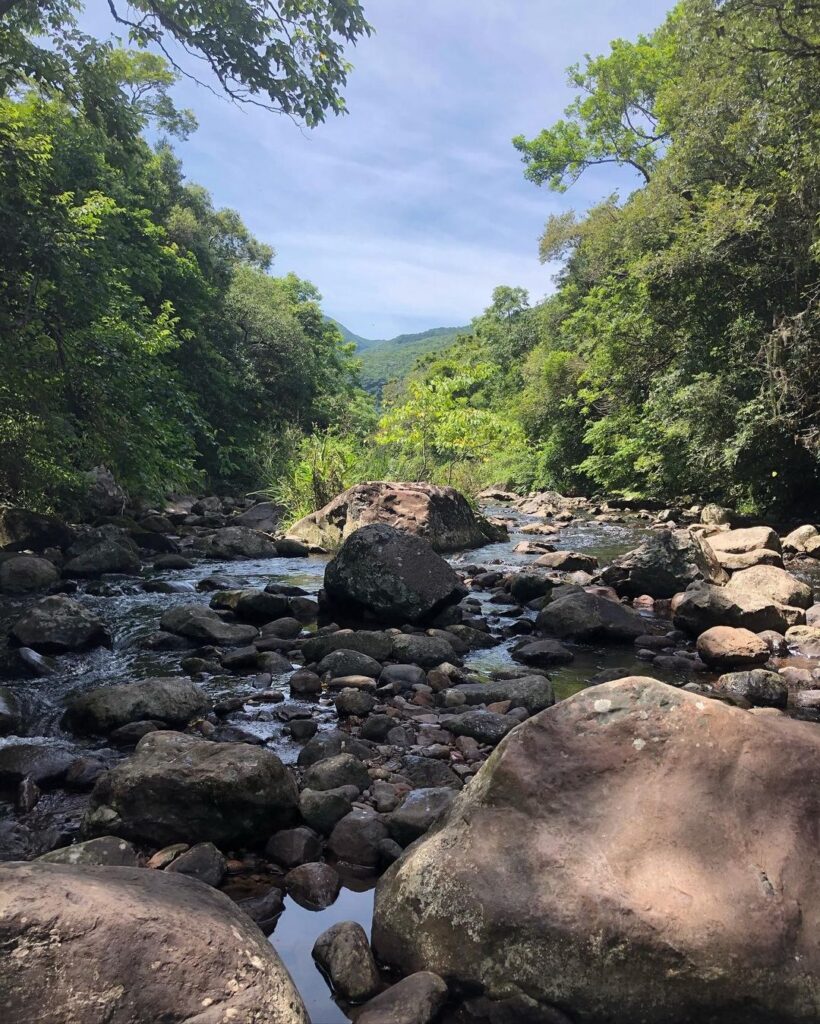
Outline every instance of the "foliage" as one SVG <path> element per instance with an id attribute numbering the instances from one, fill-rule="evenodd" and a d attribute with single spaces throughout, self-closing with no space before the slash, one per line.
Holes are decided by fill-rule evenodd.
<path id="1" fill-rule="evenodd" d="M 367 340 L 346 333 L 357 342 L 357 355 L 361 364 L 362 386 L 379 400 L 387 384 L 391 381 L 403 379 L 411 372 L 417 360 L 445 349 L 451 345 L 459 335 L 470 329 L 465 327 L 453 328 L 435 328 L 421 333 L 400 335 L 389 340 Z"/>

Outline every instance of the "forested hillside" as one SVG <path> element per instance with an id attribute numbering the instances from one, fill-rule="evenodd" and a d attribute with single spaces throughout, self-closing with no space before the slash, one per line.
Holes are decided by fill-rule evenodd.
<path id="1" fill-rule="evenodd" d="M 368 392 L 380 398 L 387 382 L 404 379 L 414 367 L 418 360 L 447 348 L 454 343 L 459 336 L 469 333 L 470 327 L 445 328 L 441 327 L 418 333 L 400 335 L 393 338 L 376 340 L 360 339 L 343 329 L 346 340 L 355 340 L 357 344 L 356 355 L 360 359 L 362 385 Z"/>

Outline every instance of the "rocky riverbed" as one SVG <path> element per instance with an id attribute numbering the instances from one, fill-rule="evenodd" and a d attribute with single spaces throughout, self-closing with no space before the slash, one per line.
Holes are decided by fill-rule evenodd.
<path id="1" fill-rule="evenodd" d="M 456 859 L 425 861 L 463 813 L 484 807 L 504 760 L 488 759 L 499 744 L 511 752 L 542 719 L 562 730 L 555 740 L 581 773 L 597 756 L 575 750 L 587 714 L 602 715 L 595 702 L 624 708 L 611 765 L 620 764 L 623 742 L 666 746 L 666 718 L 645 738 L 631 718 L 636 706 L 689 709 L 688 700 L 744 716 L 771 716 L 807 734 L 770 742 L 804 744 L 810 759 L 820 709 L 820 610 L 815 603 L 820 557 L 814 527 L 778 533 L 766 527 L 733 528 L 725 509 L 649 510 L 544 496 L 485 495 L 480 516 L 448 489 L 372 484 L 346 493 L 290 536 L 281 535 L 274 506 L 207 498 L 76 528 L 12 511 L 0 522 L 0 632 L 5 638 L 0 693 L 0 859 L 32 864 L 11 869 L 0 927 L 9 943 L 29 942 L 16 902 L 43 891 L 43 923 L 55 881 L 115 917 L 133 903 L 174 904 L 173 876 L 215 895 L 200 906 L 203 929 L 233 913 L 270 937 L 270 959 L 258 960 L 270 994 L 260 1001 L 258 979 L 202 959 L 203 992 L 234 991 L 233 1019 L 330 1024 L 350 1019 L 424 1024 L 438 1013 L 457 1021 L 606 1020 L 604 1002 L 621 997 L 632 1023 L 643 985 L 658 1009 L 644 1019 L 664 1021 L 663 1001 L 640 971 L 591 996 L 577 978 L 589 973 L 589 951 L 573 920 L 574 961 L 564 980 L 542 989 L 493 952 L 496 937 L 515 923 L 499 919 L 476 945 L 477 975 L 462 936 L 425 931 L 450 887 L 468 892 Z M 693 1009 L 729 1022 L 733 1001 L 764 1006 L 765 969 L 758 985 L 737 995 L 728 984 Z M 155 1019 L 176 983 L 169 975 L 167 988 L 125 1008 L 112 996 L 113 1020 Z M 98 998 L 77 957 L 30 968 L 59 978 L 78 971 L 70 998 Z M 7 1002 L 25 1019 L 63 1021 L 69 1016 L 24 1016 L 31 979 L 22 969 L 6 979 Z M 525 831 L 541 818 L 514 789 L 505 791 Z M 387 872 L 379 888 L 375 961 L 369 943 L 374 884 Z M 716 716 L 706 728 L 728 729 L 743 747 L 745 727 Z M 584 834 L 593 855 L 605 849 L 599 824 Z M 577 810 L 595 796 L 559 784 Z M 817 1009 L 794 985 L 777 998 Z M 405 918 L 404 894 L 416 909 L 435 897 L 423 918 Z M 525 882 L 556 868 L 528 859 Z M 575 824 L 547 814 L 572 846 Z M 499 824 L 489 818 L 480 841 L 490 847 Z M 225 997 L 207 994 L 206 1020 Z M 318 548 L 328 537 L 344 545 L 338 553 Z M 113 921 L 105 943 L 125 942 Z M 510 886 L 504 871 L 481 884 Z M 590 896 L 574 877 L 578 906 Z M 172 1010 L 186 1020 L 186 993 Z M 645 969 L 652 972 L 658 954 L 649 948 Z M 789 1008 L 782 1020 L 812 1019 Z M 659 814 L 654 838 L 669 836 Z M 726 772 L 711 761 L 702 774 Z M 197 963 L 195 947 L 178 954 Z M 788 939 L 777 955 L 792 956 Z"/>

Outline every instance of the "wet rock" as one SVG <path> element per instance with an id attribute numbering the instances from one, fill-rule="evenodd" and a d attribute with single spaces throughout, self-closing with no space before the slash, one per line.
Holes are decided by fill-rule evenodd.
<path id="1" fill-rule="evenodd" d="M 474 985 L 492 999 L 523 991 L 541 1004 L 568 1006 L 579 1020 L 611 1020 L 613 1006 L 623 1021 L 808 1021 L 820 1008 L 813 980 L 818 956 L 809 910 L 818 900 L 814 831 L 819 805 L 814 776 L 820 768 L 820 735 L 813 726 L 780 716 L 753 714 L 648 679 L 634 677 L 580 692 L 527 722 L 506 739 L 459 800 L 459 811 L 390 868 L 377 887 L 373 939 L 378 957 L 405 971 L 431 969 L 467 990 Z M 726 801 L 726 780 L 731 779 L 732 800 Z"/>
<path id="2" fill-rule="evenodd" d="M 507 533 L 475 512 L 462 494 L 450 487 L 438 487 L 424 483 L 369 482 L 356 485 L 335 498 L 325 507 L 297 522 L 288 534 L 309 544 L 331 549 L 337 548 L 355 531 L 370 524 L 383 524 L 426 539 L 436 551 L 447 552 L 476 547 L 505 538 Z"/>
<path id="3" fill-rule="evenodd" d="M 304 774 L 303 783 L 305 788 L 320 791 L 337 789 L 344 786 L 356 786 L 361 792 L 370 787 L 370 779 L 367 769 L 359 759 L 348 753 L 340 753 L 311 765 Z"/>
<path id="4" fill-rule="evenodd" d="M 58 1024 L 91 1019 L 126 1022 L 205 1019 L 208 1006 L 217 1006 L 219 1019 L 271 1024 L 307 1024 L 308 1018 L 299 996 L 270 942 L 226 896 L 186 876 L 126 867 L 82 867 L 37 862 L 0 865 L 4 912 L 0 931 L 4 947 L 26 949 L 27 955 L 10 958 L 4 969 L 4 1012 L 9 1020 Z M 48 1002 L 42 1000 L 47 985 Z"/>
<path id="5" fill-rule="evenodd" d="M 322 791 L 308 788 L 303 789 L 299 797 L 299 811 L 306 824 L 311 828 L 324 835 L 328 835 L 342 818 L 351 811 L 351 790 L 354 798 L 358 799 L 360 790 L 358 785 L 339 787 Z"/>
<path id="6" fill-rule="evenodd" d="M 325 570 L 325 593 L 330 606 L 349 616 L 371 616 L 381 623 L 416 623 L 432 617 L 446 606 L 457 603 L 464 593 L 457 575 L 450 565 L 435 552 L 425 540 L 384 525 L 369 525 L 350 535 Z"/>
<path id="7" fill-rule="evenodd" d="M 293 739 L 297 741 L 306 741 L 315 735 L 318 729 L 318 723 L 311 719 L 297 719 L 289 723 L 288 728 Z"/>
<path id="8" fill-rule="evenodd" d="M 261 633 L 263 637 L 274 636 L 286 639 L 294 639 L 299 636 L 302 630 L 302 623 L 297 619 L 290 616 L 285 616 L 268 622 L 262 629 Z"/>
<path id="9" fill-rule="evenodd" d="M 146 720 L 126 724 L 113 730 L 109 735 L 109 742 L 114 746 L 121 748 L 135 747 L 141 738 L 151 732 L 166 728 L 166 723 L 156 721 Z"/>
<path id="10" fill-rule="evenodd" d="M 764 526 L 743 529 L 731 530 L 725 532 L 710 534 L 707 541 L 714 551 L 736 554 L 746 553 L 759 549 L 768 549 L 781 554 L 780 540 L 774 530 Z"/>
<path id="11" fill-rule="evenodd" d="M 17 650 L 18 657 L 30 674 L 40 677 L 45 677 L 53 674 L 56 670 L 56 663 L 52 658 L 45 656 L 30 648 L 26 647 L 22 647 Z"/>
<path id="12" fill-rule="evenodd" d="M 714 626 L 722 625 L 748 629 L 755 633 L 770 630 L 783 633 L 791 626 L 801 623 L 805 617 L 805 612 L 801 609 L 780 604 L 755 592 L 743 591 L 696 583 L 672 600 L 672 620 L 675 627 L 695 636 Z"/>
<path id="13" fill-rule="evenodd" d="M 316 911 L 325 909 L 335 903 L 341 888 L 341 880 L 338 874 L 331 866 L 324 863 L 314 862 L 303 864 L 292 869 L 285 877 L 286 892 L 301 906 Z"/>
<path id="14" fill-rule="evenodd" d="M 95 734 L 105 734 L 126 724 L 150 720 L 169 726 L 182 726 L 209 707 L 204 692 L 189 679 L 172 677 L 145 680 L 124 685 L 98 687 L 70 698 L 64 718 L 67 725 L 74 731 Z"/>
<path id="15" fill-rule="evenodd" d="M 54 784 L 62 779 L 77 755 L 76 750 L 68 744 L 61 741 L 37 737 L 5 742 L 0 748 L 0 783 L 16 786 L 28 777 L 39 786 Z"/>
<path id="16" fill-rule="evenodd" d="M 140 561 L 133 547 L 124 540 L 104 539 L 69 560 L 63 568 L 65 575 L 92 578 L 108 573 L 136 574 L 140 568 Z"/>
<path id="17" fill-rule="evenodd" d="M 334 703 L 338 714 L 343 717 L 350 716 L 365 717 L 373 710 L 377 703 L 376 698 L 362 689 L 352 688 L 346 688 L 341 690 L 335 698 Z"/>
<path id="18" fill-rule="evenodd" d="M 256 841 L 278 824 L 284 826 L 293 819 L 298 801 L 297 788 L 288 770 L 272 752 L 245 743 L 215 743 L 172 732 L 154 732 L 141 739 L 134 754 L 97 780 L 83 827 L 91 834 L 104 832 L 159 844 L 183 840 L 189 842 L 210 841 L 221 847 Z"/>
<path id="19" fill-rule="evenodd" d="M 721 675 L 714 685 L 717 692 L 742 699 L 755 706 L 785 708 L 788 700 L 788 686 L 786 680 L 777 673 L 759 669 L 748 671 L 734 672 Z"/>
<path id="20" fill-rule="evenodd" d="M 60 580 L 60 572 L 51 561 L 31 555 L 19 555 L 0 561 L 0 592 L 12 595 L 22 595 L 48 589 Z"/>
<path id="21" fill-rule="evenodd" d="M 322 685 L 320 677 L 316 673 L 303 669 L 299 669 L 293 674 L 288 681 L 290 690 L 292 696 L 316 696 L 321 693 Z"/>
<path id="22" fill-rule="evenodd" d="M 318 635 L 307 640 L 302 646 L 305 659 L 310 662 L 318 662 L 333 651 L 341 649 L 358 652 L 377 661 L 384 661 L 391 657 L 393 649 L 393 637 L 388 633 L 380 631 L 356 630 L 346 629 L 323 635 Z"/>
<path id="23" fill-rule="evenodd" d="M 263 624 L 286 617 L 289 611 L 289 601 L 286 596 L 261 590 L 257 591 L 242 591 L 234 605 L 234 611 L 241 620 L 256 624 Z"/>
<path id="24" fill-rule="evenodd" d="M 396 725 L 397 719 L 386 714 L 375 714 L 368 717 L 361 727 L 360 734 L 363 738 L 378 743 L 384 743 L 389 733 Z"/>
<path id="25" fill-rule="evenodd" d="M 574 587 L 565 587 L 556 592 L 552 601 L 540 611 L 536 620 L 536 628 L 538 632 L 561 638 L 582 641 L 631 642 L 645 631 L 645 622 L 633 610 L 606 598 Z"/>
<path id="26" fill-rule="evenodd" d="M 160 628 L 168 632 L 218 645 L 236 645 L 247 644 L 259 634 L 254 626 L 226 622 L 215 610 L 201 605 L 177 606 L 165 612 L 160 621 Z"/>
<path id="27" fill-rule="evenodd" d="M 290 537 L 286 537 L 275 541 L 278 557 L 290 558 L 307 557 L 310 553 L 310 547 L 297 539 Z"/>
<path id="28" fill-rule="evenodd" d="M 428 788 L 437 787 L 445 787 L 458 790 L 462 788 L 462 781 L 448 765 L 441 760 L 430 757 L 411 755 L 405 755 L 402 761 L 401 774 L 409 780 L 414 787 Z"/>
<path id="29" fill-rule="evenodd" d="M 328 978 L 336 994 L 345 1000 L 356 1003 L 364 1001 L 377 992 L 380 986 L 380 977 L 366 933 L 360 924 L 350 921 L 335 923 L 317 938 L 312 950 L 313 956 Z"/>
<path id="30" fill-rule="evenodd" d="M 430 972 L 423 971 L 406 977 L 390 988 L 368 1002 L 357 1017 L 357 1024 L 431 1024 L 437 1017 L 447 998 L 448 992 L 446 983 L 438 976 Z"/>
<path id="31" fill-rule="evenodd" d="M 414 790 L 408 793 L 403 803 L 387 817 L 387 824 L 391 837 L 403 847 L 407 846 L 423 835 L 448 812 L 456 796 L 455 790 L 447 788 L 423 788 Z"/>
<path id="32" fill-rule="evenodd" d="M 789 646 L 784 635 L 780 633 L 770 630 L 766 630 L 757 634 L 767 645 L 771 654 L 777 656 L 787 655 L 789 652 Z"/>
<path id="33" fill-rule="evenodd" d="M 764 664 L 769 660 L 770 654 L 767 642 L 748 630 L 716 625 L 702 633 L 697 640 L 697 652 L 706 664 L 718 669 L 755 667 Z"/>
<path id="34" fill-rule="evenodd" d="M 77 601 L 64 595 L 55 595 L 39 600 L 14 623 L 11 632 L 13 638 L 21 647 L 28 647 L 42 653 L 58 653 L 81 650 L 109 642 L 109 636 L 102 621 Z"/>
<path id="35" fill-rule="evenodd" d="M 328 674 L 332 677 L 341 677 L 355 675 L 367 676 L 374 679 L 379 676 L 382 670 L 381 664 L 368 656 L 353 650 L 337 649 L 326 655 L 318 664 L 318 670 L 320 674 Z"/>
<path id="36" fill-rule="evenodd" d="M 235 516 L 232 521 L 233 525 L 244 527 L 264 533 L 273 533 L 279 528 L 282 514 L 282 507 L 271 501 L 256 502 L 249 508 Z"/>
<path id="37" fill-rule="evenodd" d="M 82 866 L 106 866 L 137 867 L 138 861 L 137 853 L 132 843 L 115 836 L 103 836 L 54 850 L 39 857 L 38 860 L 46 862 Z"/>
<path id="38" fill-rule="evenodd" d="M 514 660 L 535 667 L 550 667 L 556 665 L 568 664 L 574 660 L 574 653 L 558 641 L 548 639 L 539 641 L 527 642 L 513 649 L 512 656 Z"/>
<path id="39" fill-rule="evenodd" d="M 392 686 L 398 692 L 408 690 L 417 685 L 427 685 L 427 674 L 420 666 L 411 664 L 385 666 L 378 679 L 379 687 Z"/>
<path id="40" fill-rule="evenodd" d="M 320 860 L 322 853 L 322 841 L 318 835 L 308 827 L 300 826 L 295 828 L 282 830 L 274 834 L 269 840 L 265 848 L 265 855 L 278 864 L 288 869 L 313 861 Z"/>
<path id="41" fill-rule="evenodd" d="M 471 711 L 460 715 L 454 716 L 442 722 L 442 727 L 457 736 L 466 736 L 474 738 L 480 743 L 492 746 L 496 746 L 515 726 L 519 724 L 517 720 L 509 716 L 488 711 Z"/>
<path id="42" fill-rule="evenodd" d="M 12 551 L 32 550 L 41 551 L 49 547 L 62 548 L 68 547 L 73 542 L 74 532 L 62 520 L 55 516 L 41 514 L 17 507 L 2 507 L 0 511 L 0 549 Z"/>
<path id="43" fill-rule="evenodd" d="M 461 684 L 455 687 L 456 692 L 463 696 L 467 704 L 487 704 L 499 701 L 509 700 L 512 707 L 524 707 L 531 715 L 552 706 L 555 701 L 552 683 L 544 675 L 533 675 L 480 683 Z"/>
<path id="44" fill-rule="evenodd" d="M 195 878 L 207 885 L 214 887 L 220 887 L 227 870 L 226 859 L 219 849 L 210 842 L 204 842 L 196 844 L 173 860 L 166 870 Z"/>
<path id="45" fill-rule="evenodd" d="M 729 576 L 722 568 L 712 549 L 696 535 L 686 530 L 661 530 L 651 536 L 638 548 L 613 560 L 612 564 L 603 570 L 600 576 L 603 583 L 614 588 L 619 595 L 634 598 L 643 595 L 651 595 L 656 598 L 670 598 L 696 580 L 725 585 Z"/>
<path id="46" fill-rule="evenodd" d="M 555 581 L 542 572 L 525 571 L 515 574 L 510 581 L 510 594 L 515 600 L 525 604 L 531 600 L 550 594 L 555 585 Z"/>
<path id="47" fill-rule="evenodd" d="M 452 643 L 443 637 L 414 634 L 399 634 L 393 638 L 393 657 L 397 662 L 418 666 L 424 668 L 432 668 L 444 662 L 452 662 L 457 659 Z"/>
<path id="48" fill-rule="evenodd" d="M 14 692 L 7 687 L 0 686 L 0 735 L 19 732 L 22 722 L 18 700 Z"/>
<path id="49" fill-rule="evenodd" d="M 382 818 L 369 809 L 354 808 L 334 826 L 328 841 L 328 847 L 339 860 L 365 867 L 375 867 L 379 862 L 379 843 L 388 836 L 388 829 Z"/>
<path id="50" fill-rule="evenodd" d="M 273 558 L 277 556 L 277 550 L 274 542 L 261 533 L 243 526 L 229 526 L 217 530 L 212 534 L 202 539 L 200 543 L 202 553 L 207 558 L 218 560 L 231 560 L 245 558 Z"/>
<path id="51" fill-rule="evenodd" d="M 811 607 L 813 600 L 812 588 L 784 570 L 773 566 L 760 565 L 734 574 L 726 587 L 727 593 L 754 594 L 782 605 L 805 609 Z"/>
<path id="52" fill-rule="evenodd" d="M 189 558 L 175 553 L 169 553 L 167 554 L 161 554 L 154 560 L 153 564 L 156 569 L 167 570 L 184 570 L 193 568 L 194 564 Z"/>
<path id="53" fill-rule="evenodd" d="M 237 906 L 241 911 L 249 916 L 259 927 L 266 936 L 274 930 L 278 918 L 284 909 L 283 890 L 273 887 L 263 894 L 238 901 Z"/>

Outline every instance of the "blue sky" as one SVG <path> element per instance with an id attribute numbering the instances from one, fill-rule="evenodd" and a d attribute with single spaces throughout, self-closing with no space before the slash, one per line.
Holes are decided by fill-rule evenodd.
<path id="1" fill-rule="evenodd" d="M 176 145 L 189 178 L 209 188 L 217 205 L 235 207 L 254 233 L 277 249 L 274 273 L 294 272 L 318 285 L 326 312 L 363 337 L 380 337 L 466 323 L 488 304 L 495 284 L 524 285 L 536 299 L 551 290 L 551 270 L 537 261 L 537 239 L 548 215 L 570 207 L 582 209 L 617 187 L 628 188 L 638 181 L 611 169 L 592 172 L 562 197 L 528 183 L 510 139 L 519 132 L 530 136 L 559 117 L 572 95 L 566 85 L 564 69 L 585 54 L 605 51 L 610 40 L 649 31 L 662 21 L 668 5 L 648 0 L 373 0 L 364 0 L 365 12 L 377 31 L 348 53 L 354 65 L 345 94 L 350 113 L 312 130 L 300 129 L 287 118 L 255 109 L 240 109 L 187 81 L 178 84 L 178 102 L 193 109 L 201 127 L 188 141 Z M 98 33 L 111 27 L 101 9 L 86 19 Z"/>

